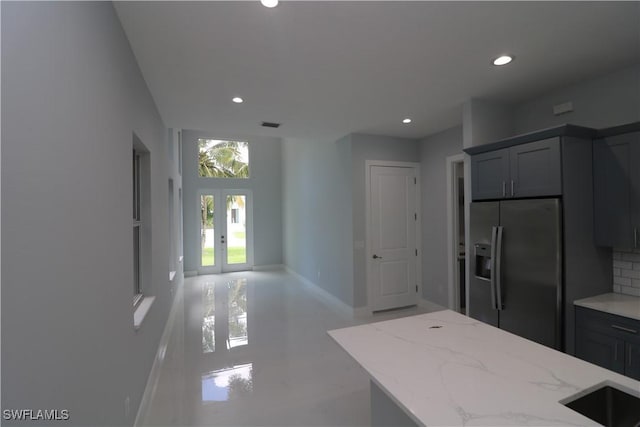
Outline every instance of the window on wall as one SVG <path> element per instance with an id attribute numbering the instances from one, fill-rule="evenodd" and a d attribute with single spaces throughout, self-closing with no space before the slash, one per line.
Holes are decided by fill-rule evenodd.
<path id="1" fill-rule="evenodd" d="M 176 269 L 176 259 L 177 261 L 176 252 L 175 230 L 174 207 L 174 183 L 173 179 L 169 179 L 168 188 L 168 192 L 169 228 L 169 252 L 170 258 L 169 262 L 170 272 L 175 273 Z"/>
<path id="2" fill-rule="evenodd" d="M 247 142 L 209 139 L 204 139 L 200 138 L 198 142 L 199 151 L 198 156 L 198 169 L 200 177 L 217 178 L 249 178 L 249 151 Z"/>
<path id="3" fill-rule="evenodd" d="M 149 274 L 149 262 L 148 253 L 150 249 L 150 239 L 148 227 L 150 204 L 150 197 L 149 190 L 150 180 L 149 173 L 150 169 L 149 160 L 149 152 L 139 139 L 134 134 L 133 139 L 132 162 L 132 181 L 133 207 L 132 211 L 133 215 L 132 229 L 133 251 L 133 304 L 135 308 L 143 299 L 145 288 L 145 282 Z"/>
<path id="4" fill-rule="evenodd" d="M 133 285 L 133 294 L 134 298 L 133 303 L 135 307 L 140 301 L 142 297 L 141 262 L 141 228 L 142 224 L 141 217 L 141 155 L 134 148 L 133 153 L 133 264 L 134 268 Z"/>
<path id="5" fill-rule="evenodd" d="M 182 174 L 182 131 L 178 131 L 178 172 L 181 177 Z"/>
<path id="6" fill-rule="evenodd" d="M 183 213 L 182 194 L 182 190 L 180 187 L 178 190 L 178 229 L 179 233 L 178 240 L 179 257 L 182 261 L 183 251 Z"/>

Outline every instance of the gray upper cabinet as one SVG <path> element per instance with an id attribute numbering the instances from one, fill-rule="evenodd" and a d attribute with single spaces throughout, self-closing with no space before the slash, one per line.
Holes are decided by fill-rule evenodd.
<path id="1" fill-rule="evenodd" d="M 472 155 L 471 159 L 472 181 L 472 200 L 479 200 L 547 196 L 553 196 L 562 194 L 560 137 L 555 137 L 538 141 L 531 142 L 493 151 Z"/>
<path id="2" fill-rule="evenodd" d="M 506 184 L 509 179 L 510 172 L 509 153 L 509 149 L 503 149 L 475 155 L 471 157 L 472 185 L 472 200 L 498 199 L 506 196 Z"/>
<path id="3" fill-rule="evenodd" d="M 594 140 L 594 216 L 596 244 L 603 246 L 625 248 L 640 248 L 640 131 Z"/>
<path id="4" fill-rule="evenodd" d="M 509 185 L 509 190 L 512 197 L 556 196 L 562 194 L 560 141 L 558 137 L 516 146 L 510 148 L 511 178 Z"/>

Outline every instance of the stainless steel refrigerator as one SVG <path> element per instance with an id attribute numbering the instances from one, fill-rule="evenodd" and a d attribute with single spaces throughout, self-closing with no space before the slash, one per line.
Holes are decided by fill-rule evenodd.
<path id="1" fill-rule="evenodd" d="M 471 240 L 469 298 L 469 315 L 474 318 L 539 343 L 562 350 L 562 309 L 563 289 L 562 210 L 560 198 L 484 202 L 473 202 L 470 207 L 470 236 Z"/>

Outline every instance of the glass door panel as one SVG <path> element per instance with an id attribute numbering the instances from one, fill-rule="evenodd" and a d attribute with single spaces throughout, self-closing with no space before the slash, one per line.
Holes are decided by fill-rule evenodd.
<path id="1" fill-rule="evenodd" d="M 215 247 L 215 201 L 213 195 L 203 194 L 200 198 L 201 243 L 201 267 L 216 266 Z"/>
<path id="2" fill-rule="evenodd" d="M 247 264 L 247 240 L 246 236 L 247 232 L 246 221 L 246 195 L 226 195 L 227 216 L 227 255 L 226 264 Z"/>

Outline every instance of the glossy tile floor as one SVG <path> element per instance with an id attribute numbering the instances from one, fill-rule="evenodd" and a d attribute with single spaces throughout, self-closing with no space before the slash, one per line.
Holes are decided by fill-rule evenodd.
<path id="1" fill-rule="evenodd" d="M 140 425 L 293 426 L 353 426 L 370 424 L 369 380 L 365 372 L 326 334 L 327 330 L 427 312 L 425 308 L 409 308 L 356 319 L 318 297 L 295 277 L 283 271 L 245 272 L 187 278 L 182 293 L 177 295 L 177 304 L 168 324 L 168 344 L 158 352 L 162 365 L 150 386 L 150 401 L 142 405 L 138 421 Z"/>

